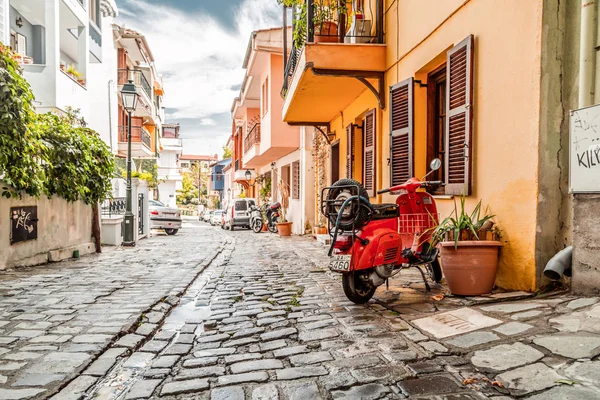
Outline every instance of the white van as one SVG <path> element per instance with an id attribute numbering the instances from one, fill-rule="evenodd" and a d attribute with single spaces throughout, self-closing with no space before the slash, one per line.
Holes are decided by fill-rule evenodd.
<path id="1" fill-rule="evenodd" d="M 230 201 L 227 207 L 225 214 L 225 228 L 233 231 L 237 227 L 242 227 L 249 228 L 250 211 L 250 207 L 256 205 L 255 199 L 249 198 L 238 198 Z"/>

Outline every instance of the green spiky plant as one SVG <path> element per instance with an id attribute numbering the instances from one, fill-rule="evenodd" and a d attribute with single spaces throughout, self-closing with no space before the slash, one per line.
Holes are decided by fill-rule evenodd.
<path id="1" fill-rule="evenodd" d="M 494 224 L 492 220 L 495 216 L 485 212 L 482 217 L 482 203 L 480 200 L 471 213 L 466 212 L 466 196 L 461 195 L 460 200 L 460 208 L 459 208 L 455 197 L 454 202 L 454 209 L 448 217 L 439 222 L 432 230 L 433 231 L 431 240 L 432 246 L 436 246 L 440 242 L 448 240 L 449 235 L 455 243 L 455 249 L 458 249 L 458 244 L 462 237 L 467 237 L 462 240 L 484 240 L 479 237 L 487 231 L 493 231 L 499 237 L 499 230 L 493 226 Z"/>

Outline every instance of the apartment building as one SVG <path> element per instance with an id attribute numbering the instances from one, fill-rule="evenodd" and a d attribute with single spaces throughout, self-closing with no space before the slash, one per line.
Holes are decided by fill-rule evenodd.
<path id="1" fill-rule="evenodd" d="M 177 191 L 181 191 L 183 178 L 180 158 L 183 153 L 183 141 L 180 137 L 180 125 L 176 123 L 170 124 L 165 124 L 162 124 L 162 136 L 159 140 L 160 144 L 160 150 L 157 162 L 158 163 L 159 199 L 162 203 L 172 207 L 177 207 Z"/>
<path id="2" fill-rule="evenodd" d="M 108 84 L 111 79 L 110 72 L 101 66 L 106 62 L 110 64 L 110 54 L 113 48 L 113 35 L 111 26 L 113 19 L 119 12 L 114 0 L 0 0 L 0 40 L 11 47 L 18 54 L 24 76 L 32 87 L 36 100 L 37 111 L 41 113 L 51 111 L 65 111 L 69 107 L 80 110 L 80 114 L 90 127 L 98 131 L 109 144 L 110 129 L 95 118 L 91 111 L 99 109 L 106 110 L 104 114 L 108 115 L 110 97 L 114 95 L 109 91 Z"/>
<path id="3" fill-rule="evenodd" d="M 254 31 L 250 38 L 243 66 L 246 72 L 239 97 L 234 100 L 232 107 L 232 117 L 233 159 L 232 166 L 233 182 L 245 188 L 247 197 L 256 197 L 260 202 L 281 200 L 282 186 L 289 192 L 289 206 L 287 219 L 293 223 L 293 234 L 304 234 L 307 224 L 314 225 L 314 175 L 312 171 L 312 130 L 299 126 L 293 126 L 284 122 L 282 116 L 283 100 L 280 93 L 284 77 L 284 30 L 279 28 Z M 291 39 L 291 29 L 285 29 L 286 35 Z"/>

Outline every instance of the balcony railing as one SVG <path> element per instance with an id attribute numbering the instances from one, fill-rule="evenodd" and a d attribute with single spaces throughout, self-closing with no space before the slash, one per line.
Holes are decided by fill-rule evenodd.
<path id="1" fill-rule="evenodd" d="M 136 87 L 141 88 L 147 95 L 150 100 L 152 100 L 152 88 L 150 84 L 144 74 L 139 70 L 135 70 L 124 68 L 120 68 L 122 69 L 118 69 L 118 85 L 124 85 L 128 80 L 132 78 Z"/>
<path id="2" fill-rule="evenodd" d="M 132 143 L 137 143 L 141 142 L 145 144 L 149 148 L 151 148 L 151 137 L 148 131 L 144 127 L 140 126 L 131 126 L 131 139 Z M 128 127 L 126 126 L 119 126 L 119 142 L 123 143 L 127 143 Z"/>
<path id="3" fill-rule="evenodd" d="M 371 43 L 380 44 L 384 43 L 383 25 L 384 17 L 384 0 L 375 0 L 368 2 L 361 0 L 353 0 L 351 6 L 344 0 L 307 0 L 299 6 L 292 9 L 292 16 L 293 43 L 287 43 L 287 35 L 284 35 L 285 46 L 291 45 L 284 73 L 284 80 L 281 95 L 286 96 L 294 73 L 298 65 L 298 60 L 306 43 Z M 306 17 L 306 21 L 301 20 Z"/>
<path id="4" fill-rule="evenodd" d="M 244 151 L 245 153 L 253 146 L 260 143 L 260 134 L 261 130 L 260 123 L 256 123 L 251 129 L 250 131 L 244 140 Z"/>

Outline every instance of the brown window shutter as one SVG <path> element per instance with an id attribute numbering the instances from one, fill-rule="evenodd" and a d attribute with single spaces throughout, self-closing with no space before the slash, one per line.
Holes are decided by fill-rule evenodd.
<path id="1" fill-rule="evenodd" d="M 296 161 L 292 163 L 292 199 L 299 199 L 300 197 L 300 165 L 299 161 Z"/>
<path id="2" fill-rule="evenodd" d="M 446 123 L 448 131 L 445 146 L 447 150 L 445 165 L 447 171 L 445 193 L 456 195 L 464 194 L 471 195 L 472 128 L 473 110 L 473 76 L 474 36 L 471 35 L 447 52 L 447 78 L 448 82 L 446 92 Z"/>
<path id="3" fill-rule="evenodd" d="M 414 129 L 413 116 L 413 78 L 409 78 L 391 87 L 390 94 L 390 186 L 395 186 L 403 183 L 413 176 L 413 133 Z"/>
<path id="4" fill-rule="evenodd" d="M 376 175 L 375 158 L 376 123 L 375 114 L 375 109 L 372 109 L 366 114 L 364 122 L 364 155 L 363 159 L 364 165 L 364 177 L 363 182 L 369 197 L 375 197 L 375 179 Z"/>
<path id="5" fill-rule="evenodd" d="M 347 136 L 346 157 L 346 178 L 353 179 L 354 154 L 355 150 L 354 142 L 355 136 L 355 127 L 353 124 L 349 124 L 346 129 Z"/>

